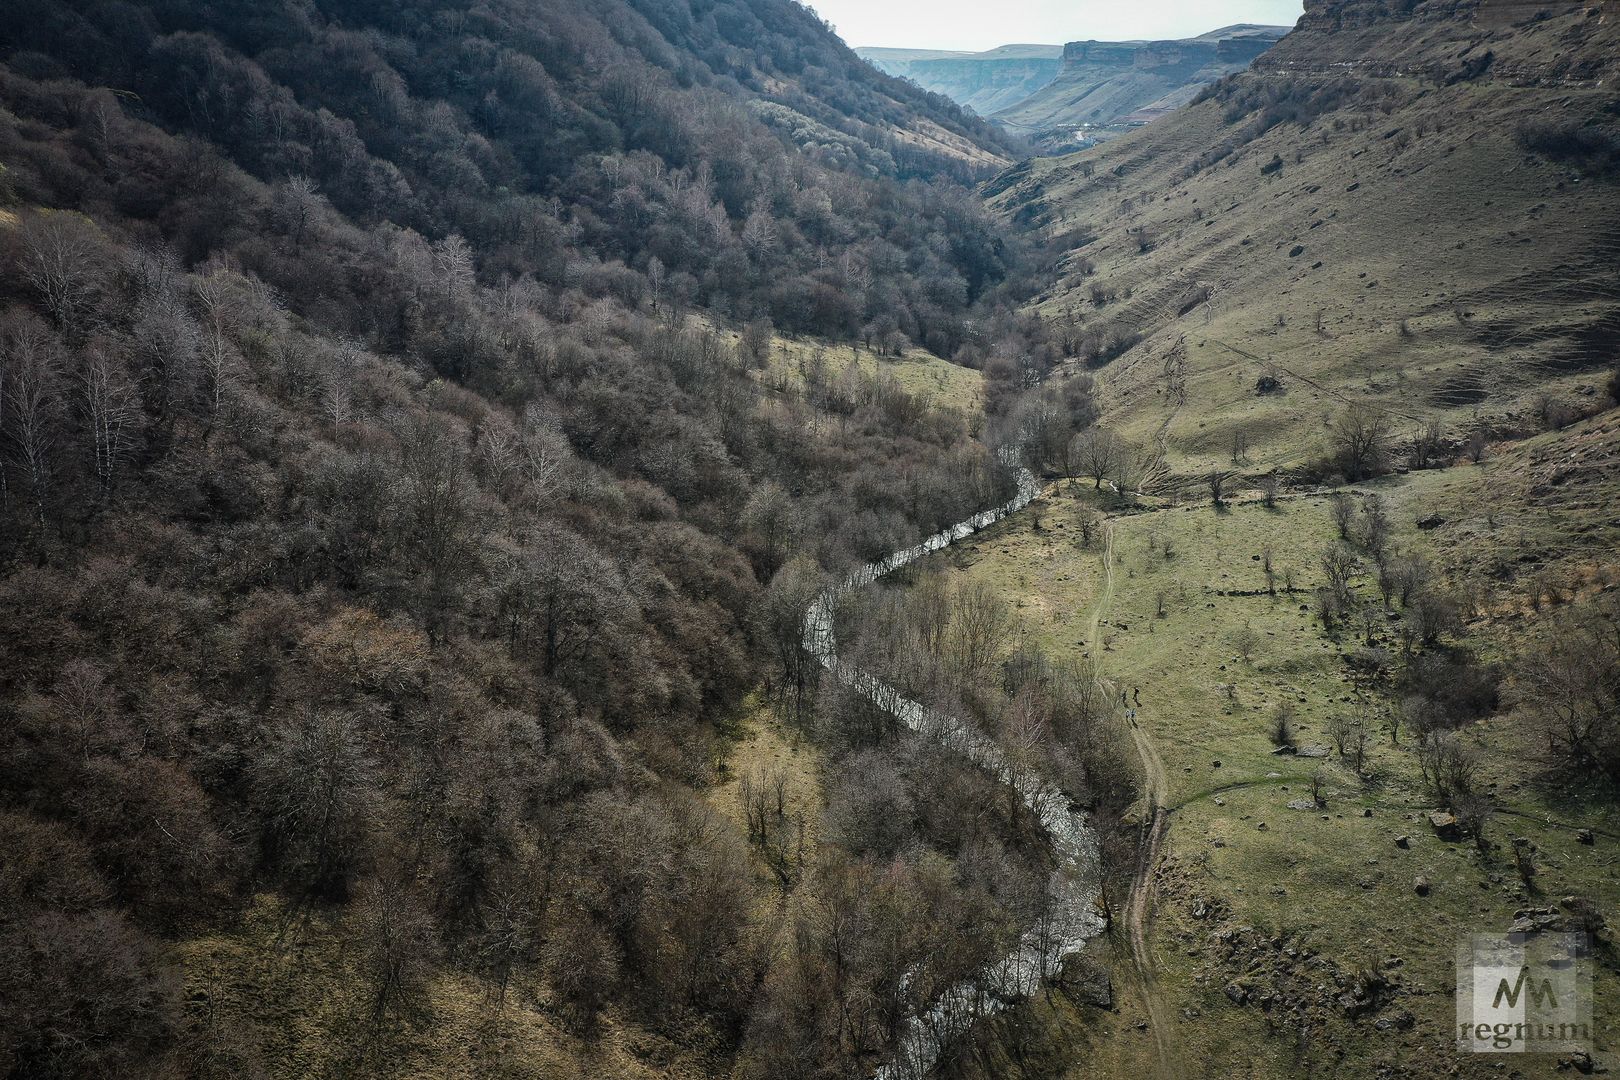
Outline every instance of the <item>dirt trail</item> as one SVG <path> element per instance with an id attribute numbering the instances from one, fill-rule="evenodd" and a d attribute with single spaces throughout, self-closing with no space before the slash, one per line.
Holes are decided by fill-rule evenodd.
<path id="1" fill-rule="evenodd" d="M 1152 739 L 1133 717 L 1127 719 L 1128 728 L 1142 766 L 1143 782 L 1139 811 L 1144 831 L 1123 919 L 1132 959 L 1131 982 L 1146 1011 L 1156 1053 L 1155 1075 L 1163 1080 L 1179 1080 L 1188 1075 L 1174 1021 L 1156 989 L 1156 967 L 1146 934 L 1152 918 L 1155 873 L 1169 825 L 1168 784 L 1163 762 Z M 1114 599 L 1114 533 L 1112 521 L 1103 522 L 1103 571 L 1101 588 L 1089 624 L 1090 649 L 1098 667 L 1098 679 L 1111 698 L 1115 688 L 1101 676 L 1101 620 Z"/>

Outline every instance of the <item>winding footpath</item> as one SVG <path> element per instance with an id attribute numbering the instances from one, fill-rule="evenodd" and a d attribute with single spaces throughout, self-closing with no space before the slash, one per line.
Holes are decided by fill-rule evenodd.
<path id="1" fill-rule="evenodd" d="M 1156 991 L 1156 966 L 1146 935 L 1152 917 L 1155 876 L 1169 826 L 1168 781 L 1163 762 L 1151 737 L 1134 718 L 1127 718 L 1127 728 L 1142 767 L 1141 803 L 1143 831 L 1123 919 L 1132 960 L 1132 971 L 1155 1044 L 1156 1076 L 1161 1080 L 1180 1080 L 1184 1060 L 1174 1027 Z M 1099 670 L 1102 647 L 1100 631 L 1102 617 L 1114 598 L 1114 532 L 1112 520 L 1103 523 L 1102 585 L 1089 622 L 1090 649 L 1099 671 L 1098 679 L 1108 700 L 1113 700 L 1114 687 L 1103 680 Z"/>
<path id="2" fill-rule="evenodd" d="M 838 656 L 834 625 L 836 608 L 841 597 L 965 538 L 1025 508 L 1040 494 L 1033 474 L 1004 453 L 1003 462 L 1016 470 L 1017 492 L 1012 499 L 925 539 L 922 543 L 855 570 L 840 583 L 822 592 L 807 610 L 803 626 L 803 646 L 838 683 L 851 688 L 913 732 L 952 748 L 999 780 L 1014 787 L 1049 839 L 1057 866 L 1048 880 L 1048 916 L 1024 934 L 1015 950 L 970 981 L 949 989 L 926 1013 L 911 1017 L 904 1026 L 894 1060 L 877 1071 L 875 1080 L 908 1080 L 926 1075 L 938 1061 L 943 1050 L 987 1011 L 994 1012 L 1027 998 L 1073 954 L 1106 928 L 1100 909 L 1100 848 L 1088 816 L 1052 783 L 1009 762 L 999 745 L 971 724 L 908 699 L 894 686 Z"/>

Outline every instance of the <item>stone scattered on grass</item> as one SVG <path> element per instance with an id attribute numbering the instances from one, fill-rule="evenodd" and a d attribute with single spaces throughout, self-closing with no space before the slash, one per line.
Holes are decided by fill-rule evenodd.
<path id="1" fill-rule="evenodd" d="M 1438 837 L 1443 840 L 1454 841 L 1461 839 L 1461 832 L 1459 824 L 1455 816 L 1447 811 L 1437 810 L 1429 813 L 1428 817 L 1431 826 Z"/>

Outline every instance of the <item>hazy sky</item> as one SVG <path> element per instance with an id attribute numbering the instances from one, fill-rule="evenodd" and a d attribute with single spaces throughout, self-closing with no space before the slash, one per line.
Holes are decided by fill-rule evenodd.
<path id="1" fill-rule="evenodd" d="M 1238 22 L 1293 25 L 1303 8 L 1298 0 L 1098 0 L 806 0 L 852 46 L 884 46 L 978 51 L 1009 43 L 1062 43 L 1073 40 L 1164 39 L 1193 36 Z"/>

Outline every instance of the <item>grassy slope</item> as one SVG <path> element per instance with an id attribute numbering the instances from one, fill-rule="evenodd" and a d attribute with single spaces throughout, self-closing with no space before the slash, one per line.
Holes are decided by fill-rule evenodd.
<path id="1" fill-rule="evenodd" d="M 853 350 L 846 346 L 832 346 L 814 340 L 777 337 L 773 342 L 766 369 L 759 375 L 766 380 L 780 379 L 791 385 L 802 385 L 807 366 L 816 352 L 822 352 L 828 380 L 834 382 L 842 376 L 853 357 L 863 374 L 870 377 L 876 372 L 895 379 L 901 389 L 911 394 L 925 396 L 937 407 L 954 409 L 966 416 L 978 415 L 982 407 L 982 377 L 979 372 L 953 364 L 921 348 L 909 347 L 901 357 L 879 356 L 869 349 Z"/>
<path id="2" fill-rule="evenodd" d="M 1489 858 L 1434 837 L 1420 814 L 1433 806 L 1407 742 L 1391 747 L 1387 732 L 1375 733 L 1370 781 L 1359 781 L 1335 756 L 1324 764 L 1325 811 L 1290 810 L 1286 804 L 1307 794 L 1317 760 L 1272 756 L 1268 722 L 1275 704 L 1294 705 L 1301 745 L 1330 743 L 1325 725 L 1351 698 L 1341 646 L 1328 641 L 1295 597 L 1229 595 L 1265 587 L 1256 553 L 1270 543 L 1302 591 L 1318 583 L 1314 555 L 1334 532 L 1325 499 L 1301 497 L 1271 510 L 1250 503 L 1219 514 L 1206 505 L 1122 516 L 1114 519 L 1114 597 L 1102 617 L 1104 674 L 1142 692 L 1141 722 L 1165 760 L 1173 815 L 1168 855 L 1161 867 L 1152 942 L 1159 966 L 1158 991 L 1168 998 L 1187 1075 L 1302 1076 L 1308 1058 L 1326 1075 L 1363 1076 L 1397 1062 L 1413 1076 L 1443 1075 L 1454 1064 L 1466 1075 L 1495 1075 L 1496 1059 L 1456 1056 L 1450 1049 L 1454 947 L 1467 934 L 1506 928 L 1516 909 L 1573 893 L 1592 897 L 1610 912 L 1620 897 L 1620 818 L 1608 804 L 1587 804 L 1540 780 L 1510 716 L 1479 725 L 1464 736 L 1486 752 L 1492 793 L 1503 810 L 1489 832 L 1498 845 Z M 1073 543 L 1075 502 L 1066 484 L 1036 531 L 1029 515 L 1005 524 L 954 556 L 959 574 L 1001 588 L 1041 642 L 1059 653 L 1084 649 L 1088 607 L 1095 600 L 1101 555 Z M 1212 932 L 1248 925 L 1318 953 L 1345 971 L 1397 955 L 1401 996 L 1357 1021 L 1328 1008 L 1305 1051 L 1295 1042 L 1298 1022 L 1269 1023 L 1261 1008 L 1232 1005 L 1223 989 L 1232 980 L 1255 991 L 1265 980 L 1222 965 Z M 1135 1025 L 1147 1015 L 1127 985 L 1117 1012 L 1077 1009 L 1060 999 L 1037 1003 L 998 1026 L 1024 1044 L 1024 1060 L 1001 1059 L 1002 1075 L 1147 1075 L 1154 1064 L 1153 1042 Z M 1507 452 L 1484 467 L 1462 467 L 1383 483 L 1403 544 L 1455 562 L 1448 531 L 1477 525 L 1460 516 L 1435 533 L 1417 530 L 1416 519 L 1482 485 L 1505 491 L 1536 447 Z M 1527 836 L 1541 847 L 1539 893 L 1529 897 L 1517 883 L 1506 848 L 1513 836 Z M 1592 552 L 1573 515 L 1544 528 L 1549 550 Z M 1620 1009 L 1620 978 L 1607 966 L 1597 976 L 1598 1017 Z M 1476 623 L 1476 642 L 1490 654 L 1518 623 L 1492 616 Z M 1251 662 L 1237 656 L 1232 637 L 1246 625 L 1261 634 Z M 1548 819 L 1607 829 L 1594 849 Z M 1411 1030 L 1378 1032 L 1372 1023 L 1406 1009 L 1417 1019 Z M 1416 896 L 1412 882 L 1421 873 L 1434 885 L 1429 897 Z M 1159 592 L 1167 593 L 1167 616 L 1155 618 Z M 1407 851 L 1393 843 L 1400 834 L 1413 838 Z M 1237 684 L 1234 701 L 1217 688 Z"/>
<path id="3" fill-rule="evenodd" d="M 1295 465 L 1316 452 L 1323 417 L 1351 398 L 1378 402 L 1398 414 L 1407 430 L 1433 417 L 1456 436 L 1476 417 L 1522 417 L 1534 395 L 1547 390 L 1581 402 L 1595 394 L 1620 338 L 1620 203 L 1614 185 L 1526 154 L 1514 139 L 1521 121 L 1595 111 L 1613 100 L 1612 88 L 1548 78 L 1525 86 L 1557 47 L 1600 58 L 1613 51 L 1613 17 L 1585 20 L 1583 9 L 1525 27 L 1384 28 L 1337 36 L 1299 30 L 1263 60 L 1275 66 L 1239 77 L 1241 86 L 1328 85 L 1337 77 L 1311 71 L 1382 50 L 1398 65 L 1430 51 L 1450 59 L 1461 42 L 1487 33 L 1501 72 L 1442 88 L 1426 78 L 1357 71 L 1361 90 L 1389 93 L 1392 111 L 1346 105 L 1302 127 L 1285 122 L 1193 176 L 1183 170 L 1201 154 L 1235 135 L 1246 121 L 1227 125 L 1217 102 L 1204 102 L 1084 155 L 1039 161 L 994 200 L 1006 212 L 1031 214 L 1055 231 L 1096 237 L 1073 252 L 1095 264 L 1095 278 L 1070 271 L 1037 304 L 1047 315 L 1146 333 L 1145 340 L 1111 365 L 1105 384 L 1110 417 L 1139 439 L 1164 430 L 1170 455 L 1193 469 L 1224 460 L 1235 428 L 1249 430 L 1255 467 Z M 1163 358 L 1179 340 L 1185 343 L 1190 374 L 1188 400 L 1178 410 L 1164 392 Z M 1283 380 L 1284 394 L 1258 397 L 1255 380 L 1271 369 Z M 1099 307 L 1089 296 L 1094 281 L 1131 295 Z M 1135 229 L 1146 227 L 1154 245 L 1144 253 Z M 1260 174 L 1275 154 L 1284 160 L 1279 172 Z M 1193 303 L 1207 286 L 1211 301 Z"/>
<path id="4" fill-rule="evenodd" d="M 1137 68 L 1111 64 L 1069 62 L 1048 86 L 994 114 L 997 121 L 1028 137 L 1047 138 L 1082 125 L 1105 132 L 1120 129 L 1126 121 L 1142 113 L 1156 115 L 1190 101 L 1200 87 L 1241 67 L 1213 62 L 1197 68 L 1187 63 L 1173 68 Z"/>

